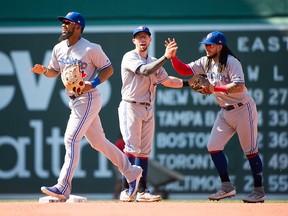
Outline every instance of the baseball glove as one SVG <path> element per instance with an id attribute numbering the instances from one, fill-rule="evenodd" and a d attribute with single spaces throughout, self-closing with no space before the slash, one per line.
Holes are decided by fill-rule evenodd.
<path id="1" fill-rule="evenodd" d="M 64 69 L 61 74 L 61 78 L 64 85 L 69 91 L 73 92 L 74 95 L 77 96 L 83 93 L 83 92 L 85 85 L 84 79 L 83 79 L 81 70 L 79 65 L 75 64 L 76 65 L 70 65 L 64 68 Z"/>
<path id="2" fill-rule="evenodd" d="M 208 87 L 208 91 L 209 89 L 209 82 L 206 75 L 204 74 L 197 74 L 193 75 L 188 81 L 188 85 L 189 83 L 190 88 L 200 93 L 204 94 L 208 94 L 210 93 L 211 95 L 210 91 L 209 93 L 204 93 L 202 90 L 206 87 Z"/>

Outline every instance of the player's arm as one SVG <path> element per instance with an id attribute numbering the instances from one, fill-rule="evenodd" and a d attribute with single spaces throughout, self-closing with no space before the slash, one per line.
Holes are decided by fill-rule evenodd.
<path id="1" fill-rule="evenodd" d="M 160 58 L 155 61 L 148 64 L 142 65 L 137 68 L 136 73 L 146 76 L 148 76 L 151 74 L 155 72 L 163 66 L 167 60 L 168 59 L 170 59 L 175 51 L 178 47 L 177 48 L 177 43 L 174 41 L 172 41 L 166 45 L 165 54 Z"/>
<path id="2" fill-rule="evenodd" d="M 191 68 L 188 64 L 186 64 L 179 60 L 177 56 L 175 56 L 171 58 L 171 62 L 172 66 L 175 70 L 178 73 L 183 76 L 189 76 L 193 75 L 193 72 Z"/>
<path id="3" fill-rule="evenodd" d="M 182 80 L 182 79 L 172 76 L 168 76 L 168 80 L 167 78 L 164 82 L 160 83 L 162 84 L 166 87 L 175 88 L 181 88 L 185 86 L 185 81 Z M 188 84 L 186 81 L 187 85 L 188 87 Z"/>
<path id="4" fill-rule="evenodd" d="M 103 69 L 99 72 L 97 77 L 94 79 L 90 81 L 85 81 L 85 86 L 84 91 L 86 91 L 91 90 L 91 89 L 96 87 L 96 86 L 110 78 L 113 75 L 114 71 L 113 66 L 110 64 L 109 66 Z"/>
<path id="5" fill-rule="evenodd" d="M 155 72 L 163 66 L 167 60 L 168 59 L 164 56 L 162 56 L 162 57 L 155 61 L 148 64 L 144 64 L 138 67 L 136 71 L 137 74 L 142 74 L 140 75 L 148 76 L 153 73 Z"/>
<path id="6" fill-rule="evenodd" d="M 227 93 L 236 93 L 243 92 L 245 88 L 245 84 L 243 83 L 233 83 L 235 82 L 231 83 L 226 85 L 227 91 Z"/>
<path id="7" fill-rule="evenodd" d="M 97 77 L 99 78 L 101 83 L 105 81 L 111 77 L 113 75 L 114 71 L 113 67 L 114 66 L 110 65 L 109 66 L 105 68 L 99 72 Z"/>
<path id="8" fill-rule="evenodd" d="M 42 65 L 38 64 L 34 64 L 36 65 L 32 68 L 30 68 L 30 71 L 41 75 L 42 74 L 47 77 L 52 78 L 53 78 L 59 75 L 60 73 L 60 72 L 55 70 L 50 66 L 46 67 Z"/>
<path id="9" fill-rule="evenodd" d="M 209 89 L 213 94 L 213 92 L 217 92 L 234 93 L 238 93 L 244 91 L 245 88 L 245 84 L 243 83 L 237 83 L 233 82 L 226 85 L 220 86 L 215 86 L 211 85 L 210 84 Z"/>

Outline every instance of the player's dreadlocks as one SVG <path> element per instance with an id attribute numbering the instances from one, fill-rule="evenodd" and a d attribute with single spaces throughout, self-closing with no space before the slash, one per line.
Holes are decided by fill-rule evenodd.
<path id="1" fill-rule="evenodd" d="M 240 61 L 238 57 L 228 48 L 229 47 L 225 45 L 221 45 L 223 46 L 221 51 L 219 59 L 218 72 L 221 73 L 225 67 L 227 62 L 228 55 L 232 55 L 234 57 L 239 61 Z M 210 69 L 212 58 L 208 58 L 208 60 L 205 67 L 206 71 L 208 71 Z"/>

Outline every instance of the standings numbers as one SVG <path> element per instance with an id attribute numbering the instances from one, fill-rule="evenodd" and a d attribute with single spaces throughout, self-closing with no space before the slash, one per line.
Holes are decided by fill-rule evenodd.
<path id="1" fill-rule="evenodd" d="M 271 127 L 275 127 L 277 126 L 282 127 L 286 127 L 288 124 L 288 111 L 283 109 L 279 110 L 269 110 L 268 115 L 269 116 L 268 125 Z"/>
<path id="2" fill-rule="evenodd" d="M 268 188 L 265 188 L 266 192 L 279 193 L 283 193 L 287 192 L 288 188 L 288 175 L 286 174 L 281 174 L 277 175 L 268 175 L 267 178 Z M 248 192 L 252 190 L 253 188 L 254 180 L 253 182 L 253 178 L 250 174 L 249 176 L 244 176 L 243 192 Z"/>
<path id="3" fill-rule="evenodd" d="M 288 188 L 288 175 L 280 174 L 282 175 L 269 175 L 268 178 L 268 188 L 269 192 L 287 192 Z"/>
<path id="4" fill-rule="evenodd" d="M 263 105 L 261 104 L 265 101 L 267 101 L 269 106 L 283 106 L 287 105 L 288 101 L 288 88 L 270 88 L 268 91 L 267 98 L 264 89 L 259 88 L 255 88 L 255 89 L 250 88 L 249 91 L 249 93 L 255 101 L 257 105 Z"/>
<path id="5" fill-rule="evenodd" d="M 269 89 L 269 97 L 268 104 L 271 105 L 283 105 L 287 104 L 288 88 L 273 88 Z"/>
<path id="6" fill-rule="evenodd" d="M 288 165 L 288 154 L 284 153 L 274 153 L 268 158 L 270 158 L 268 162 L 268 167 L 272 169 L 276 170 L 280 172 L 287 171 Z"/>
<path id="7" fill-rule="evenodd" d="M 268 146 L 268 147 L 273 149 L 277 148 L 284 149 L 288 147 L 288 132 L 286 131 L 278 132 L 274 131 L 270 131 L 268 134 L 269 139 Z"/>

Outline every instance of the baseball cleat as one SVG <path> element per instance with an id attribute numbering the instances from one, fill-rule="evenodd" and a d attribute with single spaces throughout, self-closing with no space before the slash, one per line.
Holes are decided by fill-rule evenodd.
<path id="1" fill-rule="evenodd" d="M 222 191 L 224 190 L 219 190 L 219 191 L 213 194 L 208 197 L 210 199 L 208 200 L 218 201 L 222 199 L 235 197 L 236 193 L 236 191 L 234 188 L 232 191 L 228 192 Z"/>
<path id="2" fill-rule="evenodd" d="M 140 172 L 139 173 L 135 180 L 129 183 L 129 187 L 128 194 L 130 198 L 134 198 L 135 195 L 137 191 L 140 179 L 142 176 L 142 168 L 138 166 L 132 165 L 138 168 Z"/>
<path id="3" fill-rule="evenodd" d="M 50 187 L 42 186 L 41 189 L 42 192 L 47 195 L 50 196 L 57 198 L 62 202 L 65 202 L 67 199 L 57 188 L 53 186 L 54 187 Z"/>
<path id="4" fill-rule="evenodd" d="M 145 191 L 141 193 L 139 192 L 137 193 L 136 200 L 138 202 L 156 202 L 161 201 L 161 196 L 159 195 L 154 195 L 149 192 L 149 191 Z"/>
<path id="5" fill-rule="evenodd" d="M 123 190 L 120 194 L 120 201 L 127 202 L 133 202 L 134 200 L 134 198 L 129 196 L 128 192 L 129 190 L 130 189 L 127 189 Z"/>
<path id="6" fill-rule="evenodd" d="M 243 199 L 243 202 L 246 203 L 264 203 L 264 202 L 266 198 L 266 196 L 264 192 L 263 187 L 256 187 L 247 198 Z"/>

